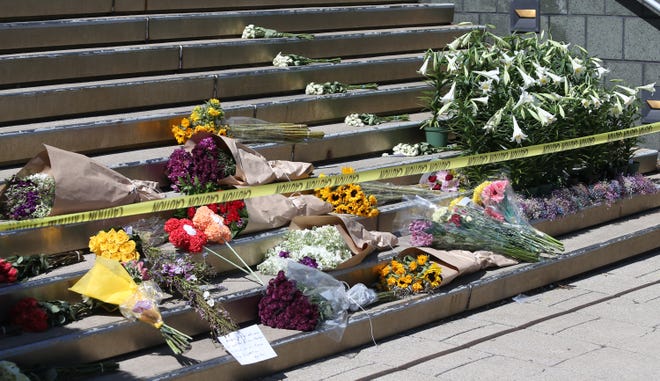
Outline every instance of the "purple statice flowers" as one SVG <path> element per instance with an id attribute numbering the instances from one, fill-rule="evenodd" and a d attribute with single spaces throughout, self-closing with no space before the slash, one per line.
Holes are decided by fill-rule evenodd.
<path id="1" fill-rule="evenodd" d="M 212 192 L 220 189 L 219 181 L 226 177 L 235 174 L 235 162 L 232 156 L 228 154 L 220 147 L 216 141 L 217 137 L 209 136 L 200 140 L 190 153 L 183 148 L 176 149 L 171 155 L 166 165 L 166 174 L 172 185 L 173 190 L 187 194 L 195 194 Z"/>
<path id="2" fill-rule="evenodd" d="M 418 219 L 410 222 L 409 226 L 409 230 L 411 235 L 410 241 L 412 246 L 431 246 L 433 239 L 433 235 L 427 232 L 432 225 L 431 221 L 422 219 Z"/>
<path id="3" fill-rule="evenodd" d="M 14 176 L 10 179 L 0 201 L 0 218 L 5 218 L 13 220 L 21 220 L 45 217 L 49 215 L 55 198 L 55 183 L 54 178 L 46 174 L 39 173 L 20 178 Z"/>
<path id="4" fill-rule="evenodd" d="M 652 194 L 658 191 L 654 183 L 640 174 L 630 176 L 622 176 L 616 179 L 608 181 L 600 181 L 588 186 L 581 184 L 553 191 L 548 197 L 540 197 L 523 199 L 519 199 L 524 215 L 530 220 L 553 220 L 559 217 L 576 213 L 583 208 L 603 204 L 610 205 L 618 200 L 636 195 Z"/>
<path id="5" fill-rule="evenodd" d="M 310 300 L 301 290 L 297 288 L 296 282 L 288 279 L 283 271 L 279 271 L 276 277 L 270 280 L 266 290 L 265 296 L 263 296 L 258 305 L 258 309 L 259 317 L 262 323 L 270 327 L 303 331 L 311 331 L 315 329 L 321 317 L 318 306 L 310 301 Z"/>

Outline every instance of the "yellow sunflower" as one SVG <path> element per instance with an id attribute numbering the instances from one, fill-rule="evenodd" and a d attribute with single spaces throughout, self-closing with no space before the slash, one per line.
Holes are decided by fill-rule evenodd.
<path id="1" fill-rule="evenodd" d="M 475 188 L 473 192 L 472 201 L 476 204 L 480 205 L 482 204 L 481 193 L 483 192 L 484 188 L 491 184 L 491 181 L 484 181 Z"/>

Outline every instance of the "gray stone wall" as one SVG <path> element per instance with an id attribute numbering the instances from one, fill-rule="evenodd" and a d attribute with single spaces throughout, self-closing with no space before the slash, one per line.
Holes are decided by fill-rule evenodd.
<path id="1" fill-rule="evenodd" d="M 557 40 L 582 46 L 592 55 L 601 58 L 604 62 L 604 66 L 611 70 L 607 79 L 621 79 L 631 87 L 655 82 L 660 85 L 660 18 L 636 0 L 540 0 L 541 29 Z M 494 32 L 499 35 L 510 34 L 510 15 L 511 0 L 454 0 L 455 12 L 454 23 L 466 21 L 481 25 L 491 24 L 496 27 Z M 660 133 L 644 138 L 644 146 L 660 150 Z M 444 3 L 453 1 L 425 0 L 424 2 Z"/>

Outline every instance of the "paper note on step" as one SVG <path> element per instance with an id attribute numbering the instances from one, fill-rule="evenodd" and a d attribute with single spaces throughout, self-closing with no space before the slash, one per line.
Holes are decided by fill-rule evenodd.
<path id="1" fill-rule="evenodd" d="M 278 356 L 277 355 L 257 325 L 253 325 L 223 336 L 217 337 L 228 352 L 242 365 L 247 365 L 273 358 Z"/>

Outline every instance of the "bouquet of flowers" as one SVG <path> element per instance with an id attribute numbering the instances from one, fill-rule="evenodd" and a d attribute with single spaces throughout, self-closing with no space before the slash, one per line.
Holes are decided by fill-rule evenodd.
<path id="1" fill-rule="evenodd" d="M 182 144 L 192 137 L 195 133 L 204 132 L 226 136 L 244 141 L 261 142 L 271 142 L 275 141 L 292 142 L 302 141 L 309 138 L 323 138 L 323 132 L 309 130 L 305 124 L 285 123 L 271 123 L 254 118 L 238 117 L 224 118 L 225 114 L 218 99 L 211 98 L 202 105 L 198 105 L 194 107 L 189 117 L 182 118 L 178 125 L 173 125 L 171 130 L 178 143 Z"/>
<path id="2" fill-rule="evenodd" d="M 454 170 L 443 170 L 435 172 L 427 173 L 421 176 L 419 183 L 423 186 L 427 187 L 432 190 L 444 192 L 457 192 L 462 181 L 465 182 L 465 178 L 461 176 Z"/>
<path id="3" fill-rule="evenodd" d="M 130 320 L 139 320 L 152 326 L 160 331 L 168 345 L 175 354 L 180 354 L 189 349 L 191 337 L 169 326 L 163 322 L 158 306 L 163 297 L 163 293 L 154 281 L 146 281 L 137 285 L 127 270 L 117 261 L 98 256 L 94 265 L 81 279 L 69 289 L 80 294 L 109 304 L 118 306 L 123 316 Z"/>
<path id="4" fill-rule="evenodd" d="M 108 231 L 100 231 L 97 235 L 90 237 L 89 244 L 90 251 L 96 254 L 96 255 L 121 262 L 136 261 L 140 258 L 136 243 L 127 232 L 122 229 L 116 230 L 113 228 Z"/>
<path id="5" fill-rule="evenodd" d="M 197 313 L 203 319 L 208 322 L 212 332 L 212 338 L 216 341 L 218 336 L 223 336 L 238 329 L 238 327 L 221 304 L 216 302 L 210 291 L 211 287 L 205 280 L 214 274 L 209 266 L 204 263 L 193 261 L 189 255 L 180 255 L 174 252 L 151 247 L 144 251 L 150 264 L 148 276 L 160 285 L 184 299 Z"/>
<path id="6" fill-rule="evenodd" d="M 432 292 L 441 286 L 442 282 L 442 269 L 438 263 L 431 261 L 429 255 L 419 254 L 415 256 L 406 255 L 401 258 L 394 258 L 386 265 L 379 269 L 379 281 L 382 288 L 386 290 L 393 291 L 396 295 L 403 296 L 424 292 Z"/>
<path id="7" fill-rule="evenodd" d="M 333 205 L 334 213 L 347 214 L 351 214 L 366 217 L 374 217 L 378 215 L 380 211 L 376 208 L 377 202 L 376 196 L 368 195 L 364 192 L 359 184 L 347 184 L 334 187 L 315 188 L 315 195 L 321 199 Z M 354 168 L 346 167 L 342 169 L 342 174 L 347 174 L 354 173 Z M 318 177 L 324 177 L 325 175 L 321 173 Z"/>
<path id="8" fill-rule="evenodd" d="M 51 211 L 55 196 L 55 181 L 53 177 L 44 173 L 36 173 L 20 178 L 14 175 L 9 179 L 1 196 L 0 201 L 0 218 L 4 218 L 14 220 L 20 220 L 45 217 L 49 215 Z"/>
<path id="9" fill-rule="evenodd" d="M 206 205 L 207 208 L 222 218 L 225 225 L 230 229 L 232 238 L 236 236 L 247 227 L 248 221 L 248 214 L 245 202 L 246 201 L 240 200 L 225 202 Z M 198 208 L 196 207 L 189 207 L 186 211 L 185 216 L 179 215 L 174 216 L 181 218 L 186 217 L 189 219 L 193 219 Z"/>
<path id="10" fill-rule="evenodd" d="M 23 280 L 51 271 L 52 269 L 84 261 L 84 257 L 78 252 L 75 251 L 48 255 L 44 254 L 27 256 L 11 256 L 4 259 L 0 258 L 0 284 L 5 283 L 12 283 Z"/>
<path id="11" fill-rule="evenodd" d="M 234 158 L 230 155 L 221 147 L 213 136 L 208 136 L 201 139 L 190 152 L 184 148 L 179 148 L 173 151 L 166 165 L 166 173 L 174 190 L 186 194 L 196 194 L 212 192 L 221 189 L 221 185 L 219 181 L 227 177 L 235 174 L 236 168 L 236 164 Z"/>
<path id="12" fill-rule="evenodd" d="M 315 59 L 310 58 L 303 56 L 289 53 L 283 54 L 280 51 L 273 60 L 273 65 L 276 67 L 303 66 L 308 65 L 314 63 L 341 63 L 341 58 Z"/>
<path id="13" fill-rule="evenodd" d="M 350 90 L 365 89 L 378 89 L 378 83 L 356 84 L 346 84 L 335 81 L 331 82 L 319 83 L 311 82 L 306 86 L 305 90 L 305 94 L 310 95 L 319 95 L 330 94 L 345 93 Z"/>
<path id="14" fill-rule="evenodd" d="M 268 275 L 274 275 L 285 268 L 287 262 L 282 259 L 293 261 L 321 270 L 331 270 L 352 257 L 352 253 L 337 228 L 333 225 L 327 225 L 310 228 L 312 229 L 289 230 L 285 233 L 282 242 L 269 249 L 266 253 L 266 260 L 256 267 L 262 273 Z"/>
<path id="15" fill-rule="evenodd" d="M 276 30 L 257 26 L 253 24 L 248 24 L 244 29 L 242 33 L 242 39 L 269 38 L 283 38 L 281 37 L 290 38 L 296 38 L 310 40 L 314 38 L 314 36 L 310 34 L 280 32 Z"/>
<path id="16" fill-rule="evenodd" d="M 80 319 L 91 314 L 98 305 L 94 300 L 88 300 L 76 303 L 72 303 L 62 300 L 40 301 L 31 297 L 25 297 L 17 302 L 10 310 L 9 315 L 10 324 L 26 332 L 43 332 L 50 328 L 63 326 Z M 9 330 L 2 327 L 5 332 Z"/>
<path id="17" fill-rule="evenodd" d="M 576 213 L 582 209 L 604 203 L 609 204 L 626 197 L 657 193 L 658 189 L 652 181 L 642 175 L 638 174 L 633 176 L 621 176 L 616 179 L 606 181 L 602 181 L 589 185 L 580 184 L 569 187 L 554 190 L 546 196 L 523 198 L 519 200 L 522 211 L 528 220 L 553 220 L 559 217 Z"/>
<path id="18" fill-rule="evenodd" d="M 347 126 L 354 127 L 372 126 L 393 121 L 408 121 L 410 117 L 406 114 L 387 116 L 383 117 L 375 115 L 377 114 L 365 113 L 353 113 L 346 116 L 344 122 Z"/>
<path id="19" fill-rule="evenodd" d="M 425 218 L 414 218 L 409 224 L 408 229 L 411 235 L 411 245 L 416 246 L 431 246 L 443 248 L 475 250 L 488 250 L 525 261 L 538 261 L 542 253 L 553 255 L 563 251 L 563 243 L 534 228 L 521 218 L 515 199 L 507 181 L 485 183 L 475 189 L 473 199 L 465 198 L 454 200 L 449 207 L 442 207 L 416 196 L 415 200 L 419 209 L 418 213 Z"/>
<path id="20" fill-rule="evenodd" d="M 420 143 L 411 144 L 403 143 L 399 143 L 393 147 L 392 155 L 399 156 L 404 156 L 411 157 L 418 156 L 429 155 L 443 151 L 441 147 L 435 147 L 426 142 L 422 142 Z M 383 153 L 383 156 L 389 156 L 389 153 Z"/>
<path id="21" fill-rule="evenodd" d="M 376 270 L 379 276 L 379 288 L 390 291 L 399 296 L 405 296 L 425 292 L 432 293 L 438 288 L 451 282 L 458 277 L 493 267 L 503 267 L 518 264 L 516 260 L 489 251 L 445 250 L 438 250 L 428 247 L 410 247 L 403 250 L 399 255 L 388 262 L 377 266 Z"/>
<path id="22" fill-rule="evenodd" d="M 196 210 L 192 220 L 171 218 L 166 222 L 164 228 L 170 242 L 176 247 L 192 253 L 199 253 L 203 251 L 214 255 L 218 258 L 232 265 L 248 275 L 252 275 L 257 282 L 264 286 L 263 281 L 256 275 L 237 252 L 233 248 L 229 243 L 232 238 L 232 233 L 229 227 L 225 223 L 224 218 L 220 216 L 206 206 L 202 206 Z M 213 242 L 226 245 L 242 265 L 239 265 L 206 246 L 208 242 Z"/>

